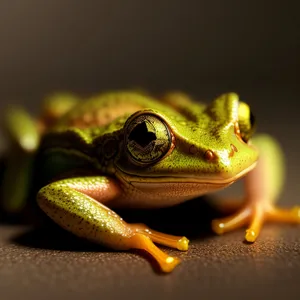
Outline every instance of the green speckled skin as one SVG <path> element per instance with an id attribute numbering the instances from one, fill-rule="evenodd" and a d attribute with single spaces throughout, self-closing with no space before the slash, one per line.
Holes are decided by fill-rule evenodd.
<path id="1" fill-rule="evenodd" d="M 123 236 L 129 237 L 133 235 L 133 231 L 128 228 L 123 220 L 115 213 L 93 199 L 100 199 L 104 202 L 116 196 L 116 191 L 112 188 L 108 191 L 105 190 L 110 184 L 109 180 L 105 177 L 98 177 L 88 177 L 69 179 L 58 181 L 50 184 L 39 191 L 38 196 L 38 201 L 40 206 L 57 224 L 81 237 L 88 237 L 89 240 L 97 242 L 101 241 L 106 245 L 118 249 L 126 249 L 131 248 L 125 243 L 126 239 L 119 239 Z"/>
<path id="2" fill-rule="evenodd" d="M 213 228 L 219 234 L 249 223 L 245 238 L 249 241 L 254 241 L 259 233 L 263 221 L 268 219 L 292 222 L 299 222 L 298 210 L 291 213 L 277 209 L 272 204 L 277 199 L 282 187 L 284 168 L 281 149 L 272 138 L 267 135 L 251 139 L 255 128 L 249 106 L 245 102 L 241 102 L 236 94 L 232 93 L 222 95 L 207 105 L 195 102 L 183 93 L 169 93 L 159 99 L 154 99 L 148 95 L 135 92 L 111 92 L 82 101 L 69 94 L 56 95 L 49 99 L 34 127 L 34 121 L 25 113 L 19 112 L 19 118 L 13 113 L 8 114 L 8 130 L 12 139 L 23 152 L 26 160 L 31 161 L 32 150 L 35 150 L 34 163 L 24 166 L 19 178 L 31 178 L 29 167 L 36 166 L 34 180 L 39 189 L 37 196 L 38 205 L 49 217 L 62 227 L 81 237 L 103 244 L 115 249 L 141 248 L 151 253 L 159 263 L 163 271 L 169 272 L 179 263 L 178 259 L 167 256 L 155 247 L 152 241 L 182 250 L 187 250 L 188 240 L 184 237 L 175 237 L 162 234 L 140 225 L 129 225 L 110 209 L 117 207 L 126 207 L 155 208 L 170 206 L 207 193 L 226 187 L 246 175 L 245 206 L 241 211 L 231 217 L 213 222 Z M 13 211 L 23 195 L 16 196 L 15 205 L 9 205 L 9 193 L 5 196 L 8 209 Z M 29 149 L 23 146 L 24 135 L 29 136 Z M 263 152 L 259 159 L 259 149 L 269 149 Z M 268 151 L 272 151 L 275 155 L 268 155 Z"/>

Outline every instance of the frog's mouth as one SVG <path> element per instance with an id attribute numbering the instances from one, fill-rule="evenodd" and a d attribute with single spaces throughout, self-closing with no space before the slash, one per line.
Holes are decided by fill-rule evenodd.
<path id="1" fill-rule="evenodd" d="M 172 206 L 202 195 L 222 189 L 230 185 L 245 175 L 255 167 L 256 163 L 255 163 L 242 171 L 229 178 L 195 178 L 192 174 L 187 176 L 180 175 L 176 176 L 144 177 L 125 173 L 120 170 L 116 169 L 116 175 L 123 184 L 123 195 L 111 203 L 112 207 L 153 208 L 159 208 Z"/>
<path id="2" fill-rule="evenodd" d="M 192 174 L 187 174 L 183 175 L 179 174 L 177 175 L 175 174 L 171 176 L 140 176 L 133 174 L 127 173 L 123 171 L 119 170 L 116 174 L 122 181 L 122 179 L 136 187 L 148 184 L 154 183 L 158 184 L 159 183 L 186 183 L 214 185 L 226 186 L 233 183 L 244 176 L 255 168 L 258 162 L 254 162 L 254 163 L 241 171 L 240 172 L 229 177 L 225 177 L 219 174 L 216 176 L 201 176 L 197 177 Z"/>

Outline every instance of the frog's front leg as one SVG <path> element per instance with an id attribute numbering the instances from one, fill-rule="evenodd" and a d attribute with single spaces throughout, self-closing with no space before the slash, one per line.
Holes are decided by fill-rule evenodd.
<path id="1" fill-rule="evenodd" d="M 284 164 L 283 155 L 279 146 L 269 135 L 260 135 L 253 139 L 253 143 L 256 145 L 260 152 L 260 157 L 256 168 L 245 177 L 245 189 L 246 195 L 245 204 L 234 214 L 226 218 L 214 220 L 212 224 L 213 229 L 216 233 L 221 234 L 246 225 L 250 226 L 246 231 L 245 239 L 249 242 L 254 242 L 259 234 L 264 221 L 273 221 L 291 223 L 300 223 L 300 208 L 296 207 L 289 209 L 281 209 L 274 205 L 282 189 L 284 181 Z"/>
<path id="2" fill-rule="evenodd" d="M 114 212 L 104 205 L 110 201 L 120 196 L 122 192 L 117 183 L 113 180 L 106 177 L 83 177 L 63 180 L 52 183 L 42 188 L 38 193 L 37 200 L 40 207 L 44 212 L 60 226 L 78 236 L 94 242 L 102 244 L 114 249 L 121 250 L 126 250 L 134 248 L 146 250 L 155 258 L 164 272 L 170 272 L 180 262 L 179 259 L 167 255 L 154 245 L 152 241 L 169 246 L 176 247 L 180 250 L 187 250 L 188 246 L 188 240 L 184 237 L 171 236 L 154 231 L 143 225 L 128 224 L 124 221 Z"/>

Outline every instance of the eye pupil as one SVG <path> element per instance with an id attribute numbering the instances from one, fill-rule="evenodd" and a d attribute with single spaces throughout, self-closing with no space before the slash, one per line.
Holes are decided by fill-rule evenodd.
<path id="1" fill-rule="evenodd" d="M 134 141 L 142 147 L 146 147 L 148 144 L 157 139 L 155 133 L 148 131 L 148 129 L 146 123 L 147 122 L 143 122 L 139 124 L 131 131 L 131 132 L 128 138 L 130 142 L 131 141 Z"/>
<path id="2" fill-rule="evenodd" d="M 137 116 L 133 116 L 125 125 L 125 136 L 124 134 L 125 144 L 128 156 L 133 163 L 138 164 L 152 164 L 156 162 L 165 156 L 168 152 L 171 147 L 172 143 L 171 134 L 165 122 L 157 116 L 153 114 L 144 113 Z"/>

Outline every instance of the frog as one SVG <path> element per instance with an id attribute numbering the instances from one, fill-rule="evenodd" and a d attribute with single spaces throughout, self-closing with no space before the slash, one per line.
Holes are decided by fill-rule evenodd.
<path id="1" fill-rule="evenodd" d="M 219 235 L 233 230 L 246 227 L 244 239 L 250 243 L 255 242 L 264 224 L 268 221 L 296 224 L 300 222 L 300 207 L 280 208 L 276 204 L 284 185 L 285 172 L 284 155 L 280 145 L 272 136 L 262 133 L 256 135 L 256 121 L 249 105 L 241 100 L 237 93 L 229 92 L 216 97 L 209 103 L 201 102 L 182 92 L 168 92 L 160 96 L 154 96 L 141 91 L 128 90 L 124 91 L 110 91 L 84 98 L 70 93 L 58 93 L 48 96 L 38 118 L 34 118 L 21 108 L 10 109 L 5 116 L 6 132 L 11 142 L 17 150 L 18 155 L 13 155 L 3 180 L 4 194 L 2 205 L 7 212 L 19 212 L 24 206 L 24 196 L 32 180 L 39 183 L 34 197 L 39 211 L 65 230 L 79 237 L 118 251 L 140 249 L 149 253 L 158 264 L 162 272 L 169 273 L 182 261 L 170 255 L 157 246 L 162 245 L 182 251 L 188 251 L 190 241 L 187 237 L 172 235 L 156 231 L 144 224 L 128 223 L 114 211 L 120 208 L 133 209 L 158 209 L 178 205 L 186 201 L 224 189 L 243 178 L 245 191 L 242 200 L 218 201 L 217 208 L 231 213 L 212 221 L 212 230 Z M 12 188 L 17 181 L 19 188 Z"/>

